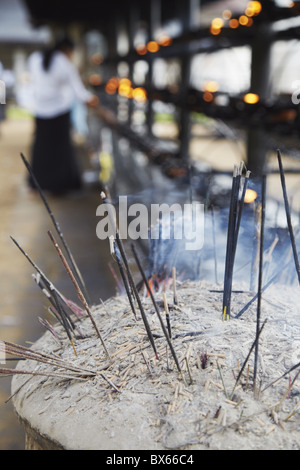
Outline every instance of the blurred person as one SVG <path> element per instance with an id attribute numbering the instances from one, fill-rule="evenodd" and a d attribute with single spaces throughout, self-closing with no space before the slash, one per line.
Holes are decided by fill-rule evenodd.
<path id="1" fill-rule="evenodd" d="M 62 194 L 68 191 L 80 189 L 82 184 L 80 168 L 72 145 L 71 134 L 71 110 L 76 99 L 91 106 L 96 106 L 98 98 L 87 90 L 83 84 L 78 71 L 71 61 L 74 45 L 70 39 L 64 38 L 52 48 L 47 49 L 43 52 L 35 52 L 28 58 L 28 70 L 30 79 L 31 97 L 32 101 L 31 110 L 35 118 L 35 135 L 33 145 L 31 163 L 33 172 L 41 188 L 56 194 Z M 29 177 L 29 185 L 35 190 L 34 184 Z"/>

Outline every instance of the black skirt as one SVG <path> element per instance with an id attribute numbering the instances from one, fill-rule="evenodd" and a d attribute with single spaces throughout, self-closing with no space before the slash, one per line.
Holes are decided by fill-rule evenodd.
<path id="1" fill-rule="evenodd" d="M 81 173 L 72 144 L 71 139 L 70 113 L 69 112 L 54 118 L 36 118 L 35 122 L 36 126 L 35 131 L 35 137 L 33 145 L 31 165 L 34 175 L 42 189 L 55 193 L 61 194 L 73 190 L 77 190 L 81 188 Z M 35 188 L 33 181 L 29 177 L 29 185 L 33 188 Z"/>

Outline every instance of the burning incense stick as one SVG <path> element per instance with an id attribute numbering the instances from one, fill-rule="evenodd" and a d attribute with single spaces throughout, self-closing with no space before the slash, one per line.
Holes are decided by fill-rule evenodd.
<path id="1" fill-rule="evenodd" d="M 167 326 L 168 330 L 169 338 L 172 339 L 171 327 L 170 320 L 169 310 L 167 300 L 166 295 L 167 294 L 163 293 L 163 297 L 164 305 L 166 316 Z"/>
<path id="2" fill-rule="evenodd" d="M 129 286 L 132 292 L 127 292 L 129 299 L 134 295 L 139 307 L 146 331 L 150 342 L 155 354 L 155 355 L 158 360 L 158 356 L 153 336 L 138 292 L 133 279 L 123 244 L 119 234 L 116 222 L 114 219 L 108 205 L 108 215 L 114 229 L 115 235 L 114 250 L 116 257 L 118 261 L 119 269 L 121 266 L 121 273 L 124 284 L 126 289 L 127 283 L 125 280 L 125 275 L 123 279 L 123 274 L 122 262 L 123 262 L 128 278 Z M 101 196 L 103 203 L 107 203 L 107 197 L 105 193 L 101 191 Z M 133 304 L 130 299 L 130 304 L 136 318 L 135 310 Z M 109 192 L 106 190 L 107 194 Z"/>
<path id="3" fill-rule="evenodd" d="M 161 325 L 162 329 L 167 341 L 179 372 L 181 372 L 181 369 L 174 349 L 172 344 L 168 333 L 166 329 L 159 310 L 157 303 L 155 299 L 152 291 L 149 285 L 149 283 L 144 271 L 134 246 L 132 244 L 132 249 L 136 262 L 148 291 Z"/>
<path id="4" fill-rule="evenodd" d="M 126 255 L 122 245 L 116 246 L 116 243 L 115 246 L 115 250 L 117 258 L 121 259 L 120 253 L 121 249 L 118 253 L 118 249 L 122 246 L 123 253 L 123 257 L 122 258 L 124 263 L 124 259 L 126 260 L 124 264 L 126 263 L 127 267 L 126 269 L 131 287 L 132 287 L 135 298 L 138 304 L 139 308 L 149 340 L 154 351 L 156 357 L 158 360 L 158 355 L 154 340 L 149 323 L 146 316 L 140 297 L 134 282 L 133 279 L 129 266 Z"/>
<path id="5" fill-rule="evenodd" d="M 226 260 L 225 263 L 224 289 L 223 300 L 223 313 L 226 307 L 227 314 L 230 318 L 231 296 L 232 282 L 234 259 L 234 250 L 236 234 L 235 235 L 236 225 L 236 221 L 238 206 L 238 201 L 240 181 L 240 176 L 239 168 L 235 164 L 233 176 L 231 196 L 229 216 L 227 236 Z"/>
<path id="6" fill-rule="evenodd" d="M 62 232 L 58 223 L 56 220 L 47 200 L 35 176 L 29 163 L 23 154 L 21 153 L 21 157 L 36 187 L 45 206 L 48 213 L 59 236 L 62 242 L 67 254 L 72 267 L 75 272 L 85 294 L 86 299 L 90 300 L 89 299 L 86 287 L 83 279 L 79 269 L 71 252 L 69 247 L 66 242 Z"/>
<path id="7" fill-rule="evenodd" d="M 125 289 L 131 308 L 132 311 L 136 321 L 137 319 L 136 311 L 135 309 L 134 302 L 130 288 L 128 284 L 127 278 L 124 271 L 122 264 L 121 256 L 120 256 L 117 248 L 115 244 L 114 252 L 122 279 Z"/>
<path id="8" fill-rule="evenodd" d="M 231 317 L 231 296 L 232 290 L 233 272 L 238 240 L 239 232 L 244 204 L 245 196 L 250 175 L 249 171 L 246 172 L 242 195 L 239 203 L 240 184 L 244 163 L 242 162 L 239 168 L 235 165 L 233 176 L 231 197 L 230 206 L 228 227 L 225 269 L 224 283 L 223 304 L 223 319 Z"/>
<path id="9" fill-rule="evenodd" d="M 277 150 L 277 154 L 279 166 L 282 187 L 285 206 L 286 215 L 289 232 L 291 241 L 294 258 L 296 270 L 298 278 L 298 280 L 300 285 L 300 266 L 299 262 L 297 249 L 295 239 L 293 228 L 291 220 L 291 215 L 289 203 L 287 193 L 285 178 L 282 162 L 281 154 L 279 150 Z"/>
<path id="10" fill-rule="evenodd" d="M 266 175 L 263 175 L 262 180 L 262 215 L 261 224 L 260 247 L 260 257 L 259 270 L 258 293 L 257 313 L 256 330 L 256 335 L 257 339 L 255 347 L 254 375 L 254 391 L 256 388 L 257 367 L 258 357 L 258 351 L 259 343 L 258 338 L 260 327 L 261 307 L 262 289 L 263 267 L 264 243 L 265 214 L 266 194 Z"/>
<path id="11" fill-rule="evenodd" d="M 77 281 L 68 264 L 62 252 L 52 234 L 51 231 L 48 231 L 48 234 L 61 260 L 68 274 L 72 281 L 78 296 L 84 307 L 100 340 L 107 356 L 111 361 L 111 359 L 107 349 L 102 337 L 91 312 L 88 304 L 79 286 Z"/>
<path id="12" fill-rule="evenodd" d="M 178 305 L 177 291 L 176 286 L 176 267 L 173 267 L 172 269 L 172 273 L 173 289 L 173 301 L 175 305 Z"/>

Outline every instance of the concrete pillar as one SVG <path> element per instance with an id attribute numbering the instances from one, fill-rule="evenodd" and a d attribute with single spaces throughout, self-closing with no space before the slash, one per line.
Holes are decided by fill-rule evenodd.
<path id="1" fill-rule="evenodd" d="M 256 36 L 252 44 L 251 82 L 250 89 L 251 92 L 259 95 L 261 101 L 269 99 L 271 95 L 270 72 L 270 62 L 272 43 L 272 38 L 271 23 L 264 22 L 258 27 Z M 262 174 L 265 168 L 268 148 L 267 146 L 265 133 L 261 125 L 258 121 L 256 125 L 249 129 L 247 133 L 247 157 L 248 167 L 253 174 L 258 176 Z"/>
<path id="2" fill-rule="evenodd" d="M 179 127 L 180 149 L 180 156 L 184 161 L 188 161 L 189 157 L 190 129 L 190 113 L 187 102 L 188 96 L 188 91 L 190 86 L 191 70 L 191 56 L 189 52 L 189 43 L 186 46 L 186 53 L 181 60 L 181 77 L 182 97 L 183 101 L 187 106 L 182 108 L 180 115 Z M 199 0 L 190 0 L 183 6 L 180 2 L 181 10 L 181 16 L 183 29 L 183 33 L 186 33 L 196 26 L 194 13 L 199 9 Z"/>
<path id="3" fill-rule="evenodd" d="M 161 24 L 161 0 L 152 0 L 149 4 L 150 11 L 149 14 L 150 21 L 149 24 L 149 40 L 154 40 L 156 33 L 159 28 Z M 147 119 L 148 133 L 152 136 L 152 129 L 154 117 L 153 108 L 151 98 L 148 102 Z M 151 95 L 151 90 L 153 86 L 153 61 L 151 56 L 148 64 L 149 64 L 147 84 L 150 89 L 150 93 Z"/>

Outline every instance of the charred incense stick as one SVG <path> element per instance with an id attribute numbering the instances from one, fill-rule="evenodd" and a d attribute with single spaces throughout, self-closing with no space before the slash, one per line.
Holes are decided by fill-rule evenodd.
<path id="1" fill-rule="evenodd" d="M 119 235 L 118 229 L 115 221 L 108 207 L 107 209 L 109 218 L 113 226 L 115 235 L 114 250 L 117 260 L 123 261 L 128 278 L 128 280 L 131 291 L 129 294 L 129 300 L 131 297 L 131 295 L 134 295 L 139 307 L 146 331 L 150 342 L 155 354 L 155 355 L 158 360 L 158 355 L 153 337 L 146 315 L 142 304 L 140 298 L 139 294 L 134 282 L 129 265 L 123 244 L 121 239 Z M 107 197 L 105 193 L 101 191 L 101 196 L 103 203 L 107 203 Z M 132 301 L 130 301 L 131 308 L 133 308 L 133 312 L 135 312 Z M 119 267 L 122 266 L 122 261 L 119 265 L 118 261 Z M 118 258 L 120 252 L 120 257 Z M 121 273 L 122 276 L 123 269 Z M 127 282 L 125 286 L 126 289 Z M 123 280 L 124 282 L 125 276 Z"/>
<path id="2" fill-rule="evenodd" d="M 281 276 L 284 271 L 289 265 L 290 263 L 288 262 L 263 286 L 261 290 L 262 293 L 266 290 Z M 258 298 L 258 294 L 256 294 L 234 318 L 240 318 L 248 309 Z"/>
<path id="3" fill-rule="evenodd" d="M 68 327 L 64 312 L 63 311 L 60 304 L 57 296 L 55 291 L 53 291 L 54 298 L 57 310 L 60 315 L 61 318 L 66 332 L 69 340 L 73 348 L 74 353 L 77 358 L 77 353 L 75 347 L 73 339 L 72 339 L 69 327 Z"/>
<path id="4" fill-rule="evenodd" d="M 251 347 L 247 356 L 239 373 L 237 378 L 233 389 L 231 394 L 231 398 L 229 399 L 232 399 L 237 386 L 240 379 L 247 364 L 252 352 L 255 347 L 264 328 L 266 323 L 267 323 L 267 320 L 265 320 L 263 324 L 258 333 Z"/>
<path id="5" fill-rule="evenodd" d="M 260 256 L 259 269 L 258 292 L 257 314 L 256 327 L 256 335 L 257 339 L 255 347 L 254 373 L 254 390 L 256 390 L 257 365 L 258 359 L 258 351 L 259 343 L 258 339 L 260 327 L 261 307 L 262 289 L 263 267 L 264 243 L 265 214 L 266 196 L 266 175 L 263 175 L 262 180 L 262 215 L 261 224 L 260 247 Z"/>
<path id="6" fill-rule="evenodd" d="M 37 272 L 40 277 L 43 281 L 46 286 L 47 289 L 52 293 L 55 291 L 63 303 L 74 313 L 75 313 L 75 308 L 70 301 L 67 301 L 64 297 L 58 290 L 49 280 L 42 271 L 37 265 L 23 249 L 12 236 L 10 237 L 15 244 L 22 253 L 27 259 Z M 46 293 L 46 289 L 43 289 L 44 293 Z M 49 293 L 48 291 L 47 296 L 49 299 Z M 67 316 L 70 321 L 71 321 L 70 317 L 68 316 Z M 36 277 L 35 280 L 37 280 Z"/>
<path id="7" fill-rule="evenodd" d="M 49 330 L 52 335 L 61 343 L 62 339 L 59 334 L 58 334 L 53 326 L 46 320 L 40 317 L 38 317 L 38 319 L 41 325 L 48 330 Z"/>
<path id="8" fill-rule="evenodd" d="M 48 234 L 61 260 L 68 274 L 72 281 L 78 296 L 84 307 L 88 315 L 97 334 L 102 344 L 106 354 L 110 361 L 111 359 L 107 349 L 102 337 L 91 312 L 88 304 L 79 286 L 77 281 L 68 264 L 62 252 L 52 234 L 51 231 L 48 231 Z"/>
<path id="9" fill-rule="evenodd" d="M 134 246 L 132 244 L 132 249 L 136 262 L 141 274 L 148 291 L 160 322 L 162 329 L 167 341 L 176 364 L 178 371 L 181 372 L 181 369 L 174 349 L 172 344 L 168 333 L 166 329 L 159 310 L 157 303 L 155 299 L 152 291 L 149 285 L 149 283 L 141 264 L 138 256 Z"/>
<path id="10" fill-rule="evenodd" d="M 223 305 L 223 317 L 230 318 L 231 314 L 231 299 L 233 275 L 234 265 L 237 247 L 239 232 L 244 204 L 245 196 L 250 175 L 249 171 L 246 172 L 245 181 L 244 180 L 243 190 L 240 202 L 239 201 L 240 184 L 244 163 L 242 162 L 239 168 L 236 165 L 233 176 L 231 199 L 228 227 L 227 243 L 224 284 Z"/>
<path id="11" fill-rule="evenodd" d="M 211 208 L 212 230 L 213 241 L 214 257 L 214 261 L 215 277 L 215 281 L 217 285 L 218 283 L 218 273 L 217 258 L 216 241 L 215 222 L 215 213 L 213 205 Z"/>
<path id="12" fill-rule="evenodd" d="M 58 372 L 54 371 L 41 371 L 23 370 L 0 368 L 0 375 L 4 376 L 13 375 L 27 375 L 36 376 L 59 377 L 65 379 L 70 379 L 85 380 L 92 377 L 100 376 L 111 386 L 117 391 L 119 392 L 119 390 L 102 372 L 86 369 L 67 362 L 52 354 L 47 354 L 22 346 L 4 341 L 0 341 L 0 351 L 4 352 L 10 355 L 13 355 L 21 359 L 32 360 L 41 363 L 47 364 L 51 366 L 57 367 L 62 370 Z"/>
<path id="13" fill-rule="evenodd" d="M 296 369 L 300 367 L 300 362 L 298 363 L 292 367 L 290 369 L 277 379 L 275 380 L 263 389 L 262 392 L 263 392 L 286 376 Z"/>
<path id="14" fill-rule="evenodd" d="M 166 295 L 167 294 L 163 293 L 163 297 L 164 305 L 166 316 L 167 326 L 168 330 L 169 338 L 172 339 L 171 327 L 170 320 L 169 310 L 167 300 Z"/>
<path id="15" fill-rule="evenodd" d="M 125 289 L 131 308 L 132 311 L 136 321 L 137 319 L 136 311 L 135 309 L 134 302 L 130 288 L 128 284 L 127 278 L 124 271 L 122 264 L 122 261 L 117 248 L 116 245 L 114 249 L 116 259 L 123 282 Z"/>
<path id="16" fill-rule="evenodd" d="M 83 279 L 79 269 L 71 252 L 69 247 L 66 242 L 62 232 L 58 223 L 56 220 L 47 200 L 35 176 L 29 163 L 23 154 L 21 152 L 21 157 L 36 187 L 45 206 L 48 213 L 59 236 L 62 242 L 67 254 L 72 267 L 75 272 L 85 294 L 87 300 L 89 301 L 87 290 Z"/>
<path id="17" fill-rule="evenodd" d="M 287 193 L 285 178 L 282 162 L 281 154 L 279 150 L 277 150 L 277 154 L 279 166 L 282 187 L 285 206 L 286 215 L 289 232 L 291 241 L 294 258 L 296 270 L 298 278 L 298 280 L 300 285 L 300 266 L 299 262 L 297 249 L 295 239 L 293 228 L 291 220 L 291 215 L 289 203 Z"/>
<path id="18" fill-rule="evenodd" d="M 125 257 L 126 261 L 128 278 L 131 285 L 133 289 L 134 295 L 138 304 L 139 308 L 149 340 L 151 344 L 155 354 L 156 358 L 159 359 L 157 351 L 154 340 L 149 323 L 146 316 L 140 297 L 132 277 L 131 271 L 130 271 L 128 263 L 127 258 L 124 251 L 123 253 Z M 120 258 L 120 254 L 118 252 L 118 248 L 115 243 L 115 248 L 116 256 Z M 124 257 L 123 260 L 124 262 Z"/>
<path id="19" fill-rule="evenodd" d="M 11 239 L 14 243 L 27 259 L 34 268 L 38 273 L 39 274 L 49 290 L 53 290 L 54 289 L 62 300 L 65 301 L 63 296 L 62 295 L 54 286 L 49 280 L 46 276 L 33 260 L 30 257 L 21 247 L 15 239 L 11 236 L 10 237 Z"/>
<path id="20" fill-rule="evenodd" d="M 177 291 L 176 286 L 176 267 L 173 267 L 172 270 L 173 289 L 173 303 L 176 305 L 178 305 Z"/>
<path id="21" fill-rule="evenodd" d="M 238 218 L 237 220 L 235 236 L 234 243 L 234 255 L 235 257 L 237 246 L 238 238 L 241 221 L 245 198 L 246 193 L 249 180 L 251 172 L 247 170 L 245 177 L 241 199 L 239 206 Z"/>
<path id="22" fill-rule="evenodd" d="M 42 291 L 45 295 L 51 304 L 56 310 L 57 312 L 57 301 L 59 301 L 55 291 L 53 288 L 49 288 L 50 292 L 47 289 L 42 283 L 40 278 L 40 274 L 36 275 L 32 274 L 33 278 Z M 64 309 L 62 305 L 60 303 L 60 310 L 61 314 L 65 317 L 62 322 L 62 323 L 65 328 L 65 319 L 66 321 L 66 327 L 68 328 L 70 327 L 73 331 L 77 328 L 72 319 L 65 309 Z M 70 310 L 70 307 L 65 300 L 65 304 Z M 83 335 L 79 332 L 81 336 Z M 55 317 L 58 318 L 58 316 Z"/>

